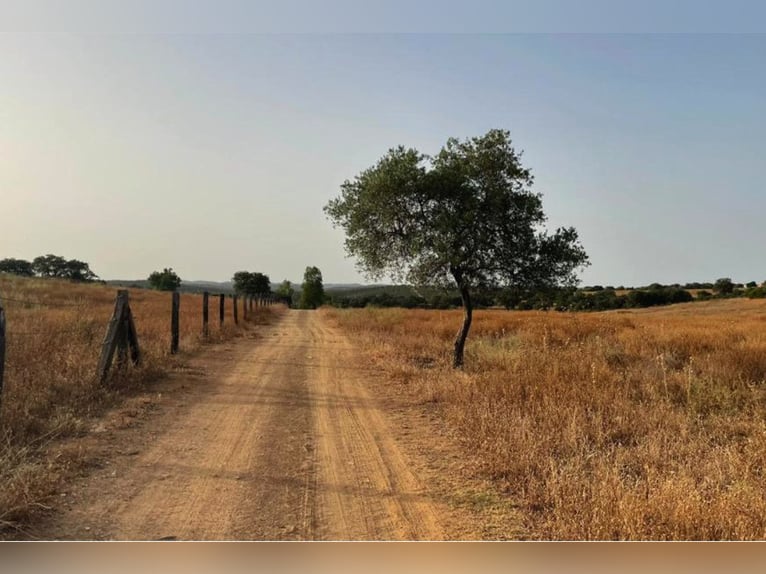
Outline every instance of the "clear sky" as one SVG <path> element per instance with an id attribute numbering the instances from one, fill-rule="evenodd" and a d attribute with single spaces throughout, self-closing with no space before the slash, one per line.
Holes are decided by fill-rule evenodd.
<path id="1" fill-rule="evenodd" d="M 766 36 L 738 34 L 353 34 L 121 34 L 108 32 L 99 34 L 17 33 L 0 36 L 0 255 L 28 259 L 47 252 L 84 260 L 103 278 L 139 278 L 170 265 L 185 279 L 226 280 L 238 269 L 263 271 L 274 280 L 300 280 L 306 265 L 317 265 L 330 283 L 364 281 L 342 250 L 343 237 L 325 218 L 321 207 L 339 192 L 339 185 L 376 161 L 390 147 L 401 144 L 434 154 L 447 138 L 480 135 L 492 128 L 507 128 L 534 175 L 551 226 L 574 225 L 593 263 L 582 275 L 583 284 L 633 285 L 711 280 L 728 275 L 737 281 L 766 280 L 766 193 L 763 182 L 766 123 Z"/>

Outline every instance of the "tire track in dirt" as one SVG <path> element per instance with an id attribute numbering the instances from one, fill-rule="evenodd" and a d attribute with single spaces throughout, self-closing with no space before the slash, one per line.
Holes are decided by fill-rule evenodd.
<path id="1" fill-rule="evenodd" d="M 242 339 L 208 349 L 189 363 L 200 374 L 192 380 L 182 373 L 172 375 L 164 388 L 177 388 L 181 379 L 187 394 L 167 393 L 175 396 L 140 428 L 103 438 L 115 452 L 129 452 L 130 456 L 113 456 L 110 464 L 70 486 L 69 510 L 57 512 L 36 534 L 45 539 L 192 540 L 277 540 L 292 539 L 407 540 L 444 538 L 439 504 L 426 491 L 392 437 L 386 418 L 364 384 L 371 371 L 346 337 L 324 324 L 318 313 L 290 310 L 272 325 L 261 328 L 258 340 Z"/>
<path id="2" fill-rule="evenodd" d="M 423 487 L 409 469 L 402 454 L 392 439 L 387 424 L 361 379 L 369 375 L 369 370 L 362 365 L 349 341 L 330 328 L 315 323 L 312 329 L 321 361 L 318 377 L 313 378 L 318 396 L 323 393 L 334 399 L 320 402 L 315 411 L 315 424 L 318 447 L 319 490 L 317 494 L 317 510 L 320 526 L 319 537 L 326 539 L 365 539 L 436 540 L 445 538 L 434 506 L 427 496 Z"/>

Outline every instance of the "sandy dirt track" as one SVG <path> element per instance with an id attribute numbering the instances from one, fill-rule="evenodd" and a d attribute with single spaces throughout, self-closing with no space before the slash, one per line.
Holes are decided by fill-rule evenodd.
<path id="1" fill-rule="evenodd" d="M 487 537 L 469 525 L 483 519 L 463 515 L 440 491 L 437 480 L 427 484 L 415 473 L 429 464 L 418 459 L 417 448 L 400 448 L 394 427 L 402 422 L 390 417 L 368 385 L 375 372 L 344 335 L 325 323 L 318 312 L 290 310 L 270 325 L 259 328 L 259 336 L 210 347 L 163 385 L 167 395 L 157 408 L 162 411 L 136 424 L 107 426 L 97 438 L 101 446 L 99 462 L 66 492 L 50 518 L 39 525 L 35 537 L 48 539 L 187 540 L 427 540 Z M 429 441 L 429 437 L 410 436 L 412 441 Z"/>

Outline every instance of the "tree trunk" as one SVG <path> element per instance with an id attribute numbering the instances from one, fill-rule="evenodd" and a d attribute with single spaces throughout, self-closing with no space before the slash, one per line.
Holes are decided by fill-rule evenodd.
<path id="1" fill-rule="evenodd" d="M 463 366 L 464 358 L 464 351 L 466 339 L 472 322 L 472 304 L 468 287 L 463 281 L 460 273 L 452 271 L 458 286 L 461 296 L 464 313 L 464 318 L 462 326 L 458 333 L 454 344 L 453 361 L 453 368 L 459 368 Z"/>

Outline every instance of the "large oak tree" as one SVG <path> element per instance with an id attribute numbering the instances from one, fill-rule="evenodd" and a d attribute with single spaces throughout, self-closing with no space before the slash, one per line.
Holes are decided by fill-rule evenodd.
<path id="1" fill-rule="evenodd" d="M 545 231 L 541 195 L 530 190 L 534 179 L 529 170 L 522 166 L 519 153 L 515 152 L 508 130 L 491 130 L 485 135 L 462 141 L 450 139 L 437 155 L 431 157 L 401 146 L 390 150 L 377 164 L 342 184 L 340 196 L 325 205 L 325 212 L 336 227 L 342 228 L 346 235 L 345 246 L 348 254 L 357 258 L 359 268 L 370 278 L 380 278 L 388 274 L 416 285 L 447 285 L 453 281 L 460 293 L 464 310 L 464 320 L 454 343 L 453 366 L 463 365 L 465 343 L 472 321 L 471 293 L 479 288 L 506 286 L 529 289 L 577 284 L 576 270 L 587 264 L 587 256 L 573 227 L 561 228 L 552 233 Z"/>

